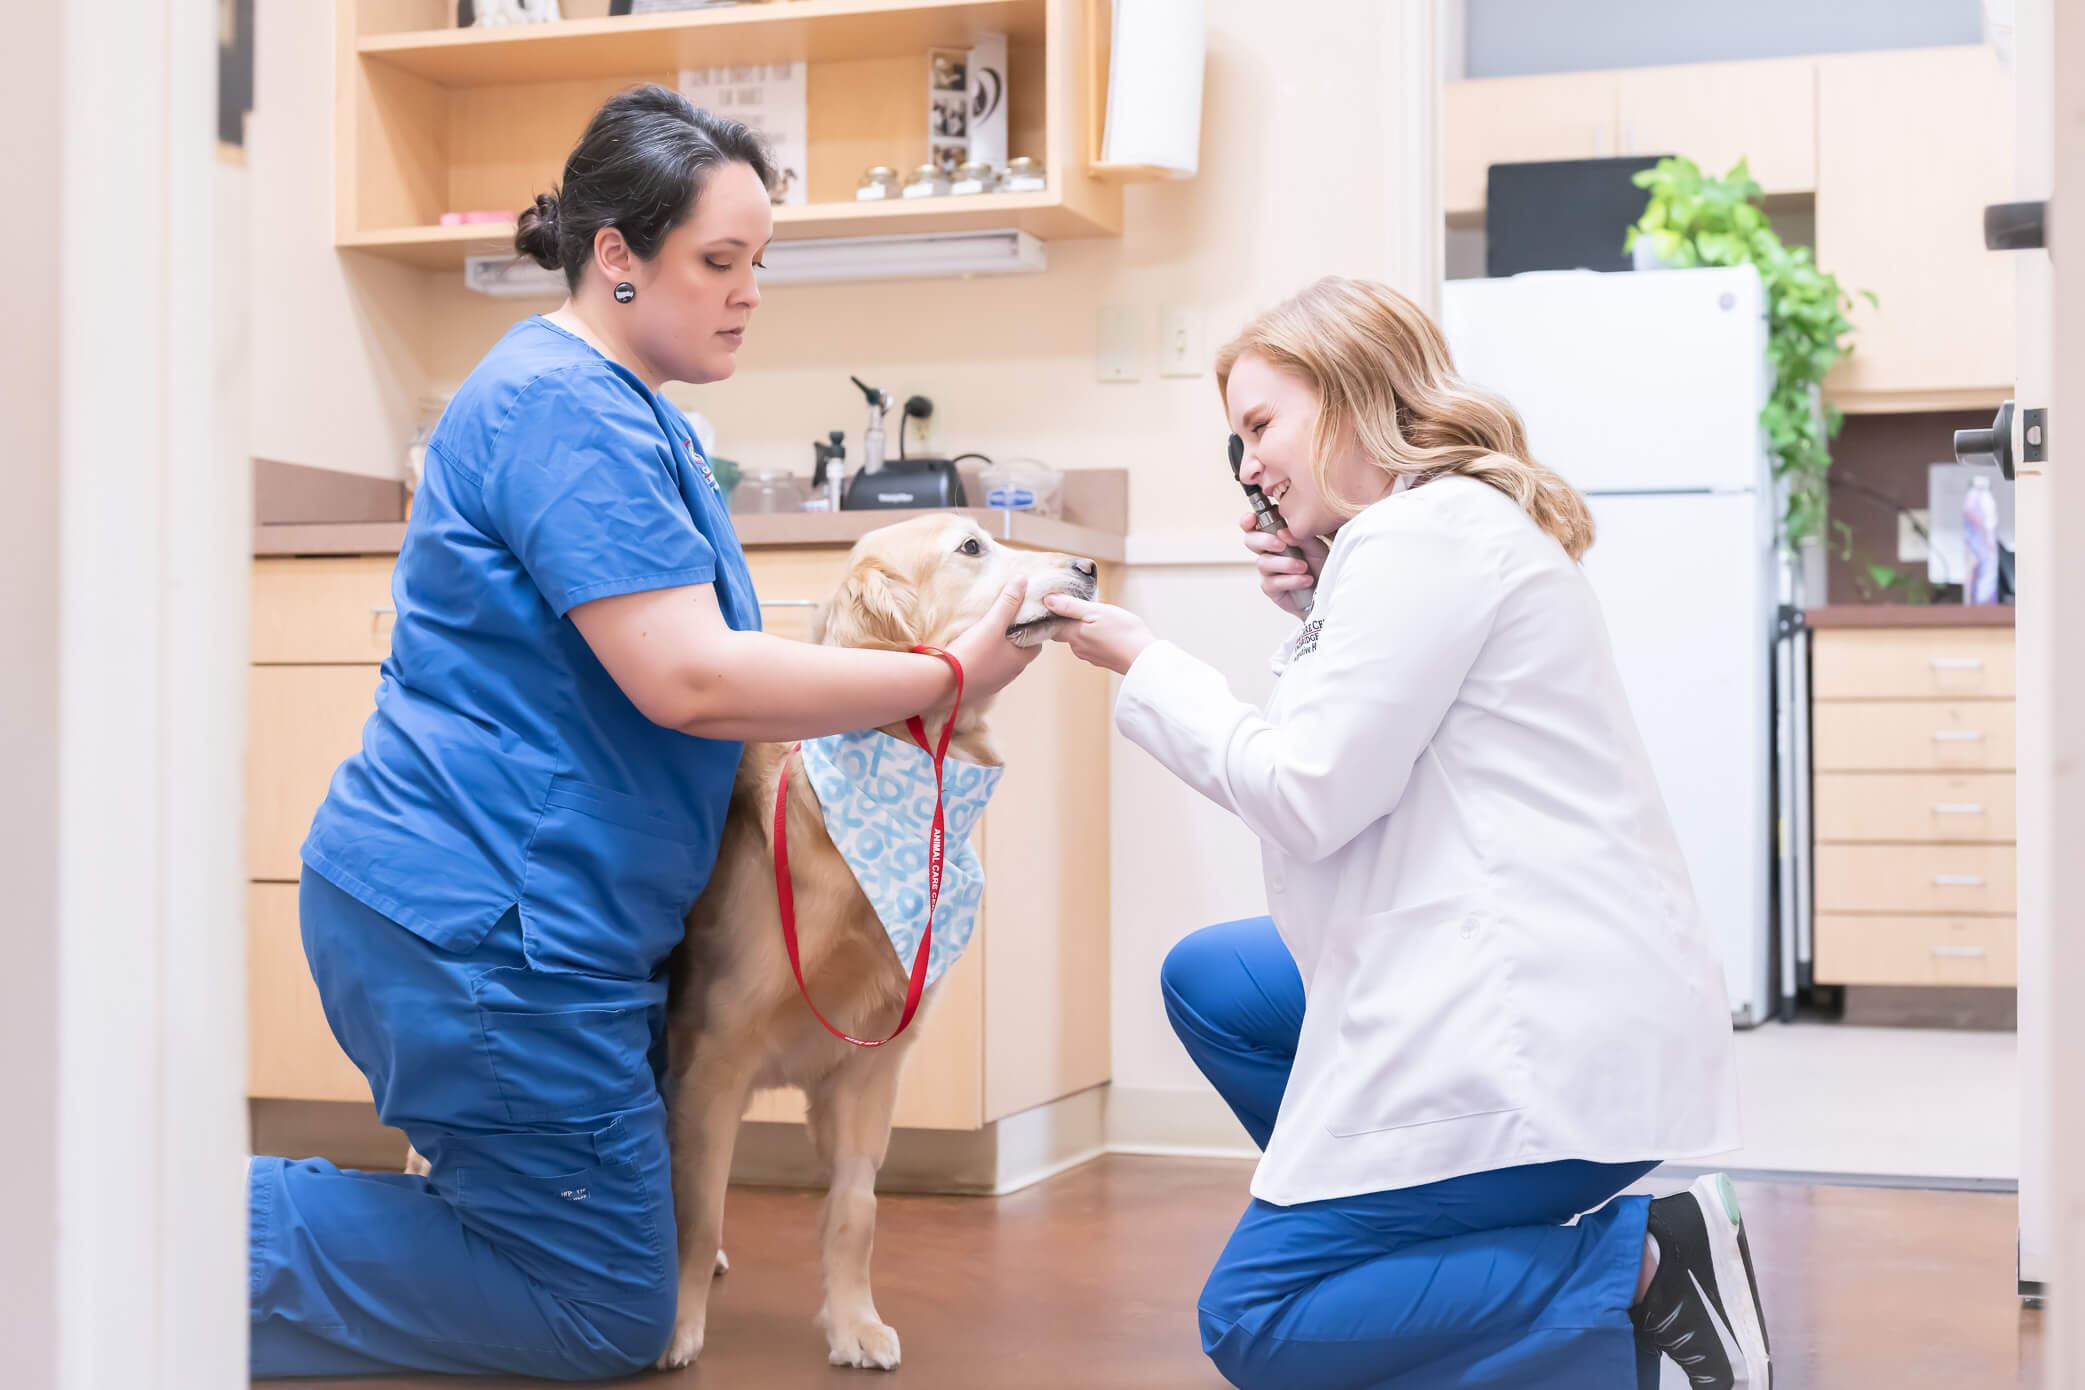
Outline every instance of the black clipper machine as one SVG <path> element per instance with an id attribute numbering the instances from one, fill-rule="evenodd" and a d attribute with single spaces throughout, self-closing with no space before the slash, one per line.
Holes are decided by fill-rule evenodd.
<path id="1" fill-rule="evenodd" d="M 1267 499 L 1259 486 L 1243 483 L 1240 477 L 1244 450 L 1242 438 L 1234 432 L 1229 439 L 1229 462 L 1235 479 L 1239 479 L 1256 519 L 1256 530 L 1270 534 L 1276 534 L 1288 528 L 1277 506 Z M 1308 619 L 1312 606 L 1312 597 L 1308 591 L 1292 591 L 1286 595 L 1286 603 L 1300 617 Z M 1291 545 L 1283 553 L 1290 557 L 1307 562 L 1307 558 L 1299 547 Z"/>

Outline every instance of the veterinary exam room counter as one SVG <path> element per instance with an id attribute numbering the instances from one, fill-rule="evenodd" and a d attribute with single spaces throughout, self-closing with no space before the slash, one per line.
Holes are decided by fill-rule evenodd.
<path id="1" fill-rule="evenodd" d="M 1109 1080 L 1108 779 L 1109 677 L 1053 649 L 998 699 L 991 725 L 1008 770 L 975 836 L 987 883 L 974 943 L 948 975 L 904 1076 L 884 1188 L 946 1192 L 1009 1191 L 1100 1148 L 1103 1084 Z M 365 1081 L 334 1045 L 302 955 L 297 920 L 298 847 L 337 764 L 358 746 L 391 636 L 390 575 L 405 527 L 398 484 L 265 463 L 257 468 L 248 745 L 249 1088 L 257 1153 L 317 1154 L 351 1166 L 397 1168 L 406 1141 L 377 1125 Z M 854 539 L 916 512 L 736 516 L 769 631 L 799 640 L 807 635 L 813 605 L 836 587 Z M 1012 546 L 1083 554 L 1100 562 L 1103 596 L 1111 593 L 1123 546 L 1126 474 L 1098 470 L 1066 475 L 1063 519 L 973 510 L 968 513 Z M 811 1184 L 820 1176 L 801 1127 L 802 1097 L 790 1090 L 755 1097 L 733 1171 L 742 1180 Z"/>

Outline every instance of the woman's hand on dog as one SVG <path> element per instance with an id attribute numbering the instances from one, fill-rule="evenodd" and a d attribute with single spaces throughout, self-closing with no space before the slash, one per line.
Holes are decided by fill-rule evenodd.
<path id="1" fill-rule="evenodd" d="M 1119 674 L 1127 674 L 1133 662 L 1157 639 L 1143 620 L 1135 614 L 1115 606 L 1081 600 L 1064 594 L 1050 594 L 1043 599 L 1044 606 L 1057 616 L 1071 620 L 1052 637 L 1068 644 L 1076 658 Z"/>
<path id="2" fill-rule="evenodd" d="M 1241 527 L 1246 533 L 1245 544 L 1255 555 L 1263 593 L 1280 608 L 1291 614 L 1290 595 L 1297 591 L 1307 591 L 1315 585 L 1315 573 L 1321 570 L 1329 553 L 1329 546 L 1315 537 L 1296 538 L 1288 529 L 1273 534 L 1257 531 L 1255 514 L 1248 509 L 1241 517 Z M 1292 545 L 1304 552 L 1306 560 L 1298 560 L 1283 553 Z"/>
<path id="3" fill-rule="evenodd" d="M 1027 580 L 1023 577 L 1009 581 L 984 617 L 950 643 L 948 649 L 962 666 L 966 699 L 994 694 L 1012 682 L 1039 655 L 1042 646 L 1018 647 L 1006 637 L 1007 629 L 1013 626 L 1026 594 Z"/>

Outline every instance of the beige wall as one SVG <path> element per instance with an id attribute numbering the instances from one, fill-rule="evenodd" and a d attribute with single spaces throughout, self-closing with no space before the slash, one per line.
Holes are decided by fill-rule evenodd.
<path id="1" fill-rule="evenodd" d="M 427 274 L 376 258 L 335 252 L 333 195 L 334 5 L 310 0 L 256 0 L 255 106 L 248 127 L 248 168 L 252 184 L 249 275 L 254 406 L 250 437 L 253 456 L 379 476 L 399 475 L 425 373 L 420 362 L 428 332 Z"/>
<path id="2" fill-rule="evenodd" d="M 1376 0 L 1325 0 L 1284 10 L 1278 23 L 1260 0 L 1211 0 L 1202 177 L 1184 184 L 1130 189 L 1122 239 L 1052 243 L 1047 273 L 1018 277 L 777 287 L 769 291 L 732 382 L 675 394 L 719 425 L 720 451 L 749 465 L 809 469 L 809 441 L 841 427 L 856 455 L 863 410 L 850 371 L 901 396 L 922 392 L 936 399 L 934 450 L 1035 456 L 1062 467 L 1125 467 L 1132 472 L 1132 524 L 1156 532 L 1230 526 L 1239 504 L 1225 476 L 1223 426 L 1212 381 L 1158 378 L 1159 307 L 1179 303 L 1205 312 L 1210 352 L 1253 311 L 1322 272 L 1383 273 L 1386 163 L 1381 146 L 1383 6 Z M 260 383 L 254 447 L 260 456 L 382 474 L 395 474 L 424 370 L 428 384 L 453 387 L 512 320 L 543 305 L 471 294 L 456 275 L 415 272 L 331 250 L 331 21 L 320 6 L 262 0 L 254 165 L 257 198 L 256 361 L 275 378 Z M 1098 310 L 1113 303 L 1145 311 L 1144 379 L 1131 385 L 1096 381 Z"/>

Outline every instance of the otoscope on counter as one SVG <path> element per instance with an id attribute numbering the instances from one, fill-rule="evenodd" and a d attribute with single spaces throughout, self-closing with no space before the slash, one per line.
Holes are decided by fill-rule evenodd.
<path id="1" fill-rule="evenodd" d="M 1267 499 L 1259 486 L 1243 482 L 1240 476 L 1244 450 L 1242 438 L 1234 432 L 1229 439 L 1229 459 L 1234 478 L 1240 481 L 1255 516 L 1257 530 L 1276 535 L 1287 528 L 1287 523 L 1274 503 Z M 1284 601 L 1299 617 L 1308 618 L 1312 608 L 1312 598 L 1307 590 L 1288 591 Z M 1282 553 L 1288 557 L 1304 561 L 1308 571 L 1308 558 L 1300 548 L 1290 544 Z"/>

